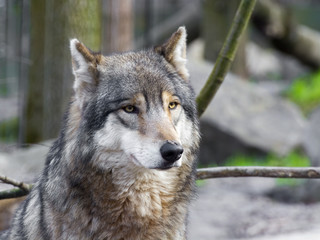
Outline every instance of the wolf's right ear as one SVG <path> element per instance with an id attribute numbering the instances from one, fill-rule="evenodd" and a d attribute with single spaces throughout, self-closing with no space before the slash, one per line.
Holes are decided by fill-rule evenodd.
<path id="1" fill-rule="evenodd" d="M 82 106 L 84 102 L 88 99 L 98 83 L 98 71 L 97 67 L 100 63 L 102 59 L 102 54 L 94 53 L 83 44 L 76 39 L 72 39 L 70 42 L 70 48 L 71 52 L 73 73 L 75 77 L 74 85 L 73 86 L 75 93 L 76 100 L 79 102 L 80 106 Z"/>
<path id="2" fill-rule="evenodd" d="M 177 72 L 183 79 L 187 81 L 189 77 L 189 75 L 188 71 L 186 67 L 187 58 L 186 57 L 186 39 L 187 35 L 186 30 L 184 26 L 180 26 L 176 32 L 172 34 L 172 35 L 166 43 L 162 45 L 155 48 L 156 52 L 161 55 L 175 68 Z"/>

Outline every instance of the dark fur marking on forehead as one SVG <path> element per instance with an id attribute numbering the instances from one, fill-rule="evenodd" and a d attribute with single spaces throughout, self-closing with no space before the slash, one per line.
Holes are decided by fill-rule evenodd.
<path id="1" fill-rule="evenodd" d="M 101 110 L 97 109 L 96 110 L 94 105 L 88 107 L 86 112 L 84 114 L 81 123 L 84 127 L 83 130 L 86 131 L 86 134 L 90 133 L 89 134 L 91 135 L 96 131 L 102 128 L 104 124 L 107 120 L 108 116 L 111 112 L 115 110 L 116 109 Z"/>
<path id="2" fill-rule="evenodd" d="M 162 97 L 163 91 L 160 91 L 159 94 L 158 99 L 159 97 L 159 101 L 162 107 L 164 103 L 163 102 L 163 97 L 162 99 L 163 95 Z"/>
<path id="3" fill-rule="evenodd" d="M 96 131 L 102 128 L 107 120 L 109 114 L 120 109 L 122 101 L 123 102 L 129 100 L 128 98 L 123 98 L 115 99 L 111 101 L 107 99 L 103 98 L 101 99 L 97 99 L 87 106 L 84 112 L 82 117 L 81 124 L 84 126 L 84 130 L 90 133 L 90 135 L 93 135 L 95 131 Z"/>
<path id="4" fill-rule="evenodd" d="M 143 93 L 142 94 L 145 100 L 146 106 L 146 111 L 147 113 L 150 109 L 150 101 L 149 103 L 150 100 L 148 96 L 148 95 L 147 91 L 143 91 Z"/>

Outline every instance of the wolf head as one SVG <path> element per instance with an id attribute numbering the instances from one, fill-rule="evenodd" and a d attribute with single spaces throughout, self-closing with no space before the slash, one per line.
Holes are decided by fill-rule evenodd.
<path id="1" fill-rule="evenodd" d="M 75 93 L 73 103 L 78 112 L 79 120 L 79 129 L 76 142 L 87 160 L 95 159 L 97 165 L 103 169 L 120 168 L 130 165 L 136 168 L 151 169 L 166 169 L 180 166 L 188 161 L 188 155 L 193 147 L 198 145 L 198 128 L 196 108 L 194 100 L 194 93 L 188 82 L 188 72 L 186 68 L 186 31 L 184 27 L 180 27 L 165 44 L 150 50 L 137 52 L 131 52 L 107 56 L 92 52 L 83 44 L 76 39 L 72 39 L 70 43 L 73 71 L 75 77 L 74 86 Z"/>

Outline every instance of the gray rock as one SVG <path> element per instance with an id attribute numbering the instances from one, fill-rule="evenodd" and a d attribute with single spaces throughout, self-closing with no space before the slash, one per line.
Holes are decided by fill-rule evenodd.
<path id="1" fill-rule="evenodd" d="M 235 137 L 232 133 L 227 132 L 211 121 L 203 120 L 200 121 L 201 127 L 201 131 L 202 135 L 200 151 L 199 156 L 201 166 L 208 166 L 213 163 L 218 165 L 222 165 L 226 162 L 224 161 L 235 154 L 253 154 L 256 156 L 264 156 L 265 152 L 258 148 L 253 146 L 248 145 L 239 138 Z"/>
<path id="2" fill-rule="evenodd" d="M 259 87 L 276 96 L 280 96 L 282 95 L 284 91 L 288 89 L 288 83 L 286 83 L 282 81 L 276 81 L 264 80 L 260 80 L 257 84 Z"/>
<path id="3" fill-rule="evenodd" d="M 270 79 L 277 80 L 281 79 L 282 83 L 284 82 L 289 83 L 294 79 L 310 71 L 310 69 L 303 65 L 296 59 L 288 55 L 282 53 L 274 49 L 270 48 L 264 49 L 259 46 L 253 42 L 249 42 L 246 47 L 246 63 L 250 76 L 256 80 Z"/>
<path id="4" fill-rule="evenodd" d="M 316 228 L 312 229 L 299 232 L 295 232 L 287 234 L 273 235 L 266 236 L 262 237 L 255 238 L 237 239 L 240 240 L 271 240 L 269 239 L 276 240 L 319 240 L 320 232 L 320 230 Z"/>
<path id="5" fill-rule="evenodd" d="M 280 202 L 272 201 L 263 195 L 275 186 L 274 179 L 250 178 L 224 178 L 207 180 L 204 186 L 199 189 L 197 201 L 193 202 L 190 210 L 189 227 L 189 238 L 205 240 L 214 239 L 226 240 L 237 239 L 263 239 L 267 240 L 272 239 L 283 240 L 292 239 L 315 240 L 320 238 L 315 238 L 319 232 L 318 226 L 320 222 L 320 218 L 319 214 L 320 208 L 320 203 L 306 205 L 303 203 L 291 204 L 287 204 Z M 300 237 L 305 235 L 307 237 Z"/>
<path id="6" fill-rule="evenodd" d="M 281 73 L 281 64 L 280 59 L 276 56 L 272 50 L 270 51 L 264 50 L 261 48 L 256 44 L 252 42 L 249 42 L 246 46 L 246 65 L 248 69 L 250 76 L 252 76 L 259 79 L 267 77 L 269 75 L 280 75 Z"/>
<path id="7" fill-rule="evenodd" d="M 320 108 L 317 108 L 310 116 L 309 123 L 306 129 L 303 140 L 303 149 L 304 147 L 306 153 L 310 159 L 312 163 L 313 166 L 320 166 L 320 114 Z"/>
<path id="8" fill-rule="evenodd" d="M 279 155 L 283 155 L 287 154 L 302 143 L 302 137 L 306 122 L 299 109 L 293 104 L 281 98 L 276 96 L 258 85 L 241 79 L 229 73 L 217 94 L 201 118 L 205 123 L 205 131 L 201 131 L 205 139 L 207 139 L 206 134 L 213 135 L 218 128 L 221 132 L 213 136 L 216 140 L 203 142 L 201 151 L 206 151 L 207 147 L 212 154 L 213 144 L 220 143 L 220 148 L 225 148 L 224 152 L 237 152 L 238 149 L 249 148 L 267 152 L 272 152 Z M 214 65 L 203 61 L 197 57 L 192 57 L 193 52 L 198 52 L 191 49 L 189 57 L 189 62 L 188 66 L 190 73 L 190 79 L 197 93 L 199 93 L 211 71 Z M 236 139 L 236 144 L 230 144 L 226 139 L 230 139 L 230 137 Z M 206 156 L 211 159 L 218 157 L 214 155 Z M 221 137 L 221 133 L 225 133 L 228 137 Z M 234 145 L 236 145 L 235 149 L 230 148 Z M 209 129 L 212 125 L 212 130 Z"/>
<path id="9" fill-rule="evenodd" d="M 320 201 L 320 181 L 317 179 L 309 179 L 302 181 L 300 179 L 300 184 L 294 185 L 295 186 L 285 185 L 281 185 L 277 186 L 266 193 L 266 197 L 267 196 L 276 201 L 277 201 L 289 204 L 295 204 L 299 203 L 310 204 L 319 203 Z"/>

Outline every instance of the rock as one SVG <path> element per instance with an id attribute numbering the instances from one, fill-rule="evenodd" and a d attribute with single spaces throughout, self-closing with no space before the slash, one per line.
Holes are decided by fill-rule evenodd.
<path id="1" fill-rule="evenodd" d="M 277 186 L 266 193 L 266 196 L 270 197 L 273 200 L 285 203 L 297 204 L 298 203 L 310 204 L 319 203 L 320 201 L 320 183 L 318 179 L 309 179 L 307 180 L 300 180 L 301 183 L 294 186 L 287 185 L 283 185 Z"/>
<path id="2" fill-rule="evenodd" d="M 312 166 L 320 166 L 320 114 L 320 108 L 317 108 L 310 116 L 309 123 L 306 129 L 303 140 L 303 147 L 306 153 L 310 159 L 312 164 Z"/>
<path id="3" fill-rule="evenodd" d="M 268 75 L 280 75 L 281 73 L 281 63 L 280 61 L 272 51 L 268 51 L 264 50 L 261 48 L 256 44 L 252 42 L 249 42 L 246 47 L 246 62 L 248 70 L 251 76 L 259 78 L 264 77 Z"/>
<path id="4" fill-rule="evenodd" d="M 248 70 L 250 77 L 256 80 L 263 80 L 267 79 L 276 80 L 282 79 L 282 82 L 290 83 L 294 79 L 310 71 L 310 69 L 303 65 L 296 59 L 288 55 L 282 53 L 271 48 L 264 49 L 259 46 L 253 42 L 248 42 L 246 49 L 246 61 Z"/>
<path id="5" fill-rule="evenodd" d="M 260 80 L 257 84 L 259 87 L 265 90 L 269 93 L 279 97 L 280 96 L 282 95 L 284 91 L 288 89 L 288 83 L 286 83 L 282 81 L 276 81 L 264 80 Z"/>
<path id="6" fill-rule="evenodd" d="M 236 137 L 230 133 L 222 129 L 217 125 L 207 120 L 201 120 L 200 124 L 202 136 L 199 157 L 201 166 L 208 166 L 213 163 L 218 165 L 222 165 L 226 162 L 224 161 L 236 153 L 243 154 L 253 154 L 257 156 L 265 155 L 265 152 L 254 146 L 249 146 L 239 138 Z"/>
<path id="7" fill-rule="evenodd" d="M 287 154 L 302 143 L 302 137 L 306 122 L 300 110 L 293 104 L 272 93 L 256 84 L 241 79 L 229 73 L 217 94 L 201 118 L 205 131 L 202 131 L 204 141 L 202 141 L 201 152 L 210 152 L 209 156 L 201 156 L 200 162 L 204 161 L 206 162 L 216 158 L 218 162 L 221 161 L 219 156 L 214 155 L 214 149 L 219 142 L 219 150 L 224 152 L 226 157 L 230 152 L 237 153 L 237 149 L 247 148 L 265 152 L 272 152 L 278 155 L 285 155 Z M 192 54 L 195 50 L 191 50 L 191 57 L 189 54 L 189 62 L 188 66 L 190 73 L 190 80 L 195 89 L 196 93 L 199 93 L 206 80 L 213 68 L 213 64 L 204 61 L 196 57 L 192 59 Z M 214 140 L 210 140 L 209 135 L 214 135 Z M 231 144 L 229 140 L 232 139 L 236 142 Z M 217 135 L 217 128 L 220 132 Z M 231 148 L 236 145 L 235 149 Z"/>
<path id="8" fill-rule="evenodd" d="M 314 229 L 305 230 L 305 231 L 289 233 L 289 234 L 272 235 L 261 237 L 255 238 L 237 239 L 240 240 L 271 240 L 269 239 L 276 240 L 315 240 L 319 240 L 320 232 L 320 230 L 316 228 L 312 228 Z"/>
<path id="9" fill-rule="evenodd" d="M 281 86 L 290 84 L 293 79 L 300 77 L 311 71 L 311 69 L 300 63 L 300 61 L 295 58 L 278 51 L 270 47 L 264 48 L 251 41 L 246 44 L 246 64 L 250 79 L 253 79 L 258 82 L 263 81 L 268 81 L 273 80 L 272 83 L 276 84 Z M 203 61 L 204 51 L 204 42 L 200 39 L 196 39 L 188 48 L 188 53 L 189 57 L 192 61 L 197 60 Z M 258 38 L 257 40 L 259 43 L 261 42 Z"/>
<path id="10" fill-rule="evenodd" d="M 264 195 L 275 186 L 274 179 L 258 178 L 222 178 L 207 180 L 204 186 L 199 189 L 198 194 L 198 198 L 192 205 L 190 210 L 189 227 L 189 238 L 205 240 L 214 239 L 226 240 L 239 239 L 269 239 L 277 239 L 281 240 L 294 239 L 306 239 L 314 240 L 318 238 L 311 238 L 315 232 L 319 233 L 318 226 L 320 222 L 320 204 L 318 203 L 307 205 L 303 203 L 291 204 L 287 204 L 280 202 L 272 201 Z M 301 237 L 305 233 L 309 238 Z M 300 235 L 300 238 L 295 237 Z"/>

